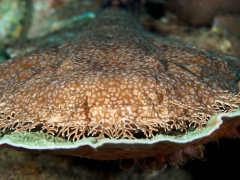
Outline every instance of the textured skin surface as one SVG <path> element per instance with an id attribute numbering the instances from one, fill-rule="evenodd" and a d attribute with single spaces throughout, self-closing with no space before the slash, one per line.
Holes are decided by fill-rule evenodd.
<path id="1" fill-rule="evenodd" d="M 143 29 L 130 14 L 115 10 L 106 10 L 79 33 L 74 40 L 54 48 L 30 52 L 7 61 L 0 65 L 1 78 L 0 85 L 0 110 L 2 114 L 0 118 L 0 129 L 11 128 L 16 131 L 32 130 L 38 126 L 45 132 L 53 134 L 66 136 L 74 140 L 83 138 L 87 136 L 94 136 L 98 138 L 112 137 L 121 138 L 136 138 L 140 131 L 146 137 L 150 137 L 157 133 L 168 133 L 172 131 L 182 131 L 192 127 L 203 128 L 211 116 L 220 112 L 229 112 L 239 108 L 239 99 L 237 89 L 233 86 L 236 79 L 233 73 L 229 72 L 226 62 L 203 51 L 155 36 Z"/>

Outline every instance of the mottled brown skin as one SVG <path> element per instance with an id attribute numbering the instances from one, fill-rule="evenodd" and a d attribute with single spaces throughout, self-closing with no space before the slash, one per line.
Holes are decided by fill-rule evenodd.
<path id="1" fill-rule="evenodd" d="M 205 52 L 158 37 L 144 30 L 132 16 L 126 12 L 114 10 L 106 10 L 79 33 L 75 40 L 51 49 L 34 51 L 12 59 L 0 64 L 1 77 L 0 86 L 0 111 L 2 115 L 0 121 L 0 127 L 4 130 L 8 128 L 18 131 L 30 130 L 40 126 L 45 133 L 66 136 L 70 139 L 78 140 L 88 136 L 93 136 L 97 138 L 136 138 L 140 132 L 146 137 L 151 137 L 158 133 L 168 133 L 172 131 L 187 131 L 189 126 L 203 128 L 211 116 L 220 112 L 229 112 L 238 108 L 239 97 L 233 94 L 238 92 L 233 86 L 236 79 L 233 73 L 229 72 L 226 62 Z"/>
<path id="2" fill-rule="evenodd" d="M 238 14 L 240 13 L 239 8 L 240 10 L 240 1 L 238 0 L 168 0 L 164 2 L 164 4 L 167 10 L 171 11 L 177 14 L 180 19 L 184 21 L 193 25 L 208 25 L 212 23 L 214 16 L 221 14 Z"/>

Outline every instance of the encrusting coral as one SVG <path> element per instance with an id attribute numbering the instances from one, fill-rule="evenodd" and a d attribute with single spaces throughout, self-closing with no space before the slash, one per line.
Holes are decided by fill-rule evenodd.
<path id="1" fill-rule="evenodd" d="M 65 137 L 73 141 L 79 140 L 92 136 L 98 139 L 146 139 L 160 135 L 182 136 L 189 131 L 200 130 L 206 127 L 210 118 L 216 114 L 234 112 L 239 108 L 239 96 L 235 83 L 237 79 L 234 74 L 229 70 L 226 62 L 203 51 L 166 39 L 156 36 L 143 29 L 139 23 L 129 13 L 119 10 L 105 10 L 94 20 L 85 27 L 73 41 L 48 49 L 34 51 L 16 57 L 0 64 L 1 79 L 0 84 L 0 127 L 3 132 L 7 130 L 15 132 L 38 130 L 48 134 Z M 187 141 L 185 145 L 177 145 L 177 151 L 171 146 L 167 149 L 162 150 L 169 162 L 175 165 L 180 163 L 182 157 L 189 157 L 202 156 L 202 148 L 197 144 L 192 147 Z M 134 153 L 128 152 L 121 156 L 109 150 L 106 156 L 102 154 L 102 159 L 130 158 Z M 142 153 L 142 157 L 147 157 L 151 154 L 156 155 L 156 150 Z M 161 163 L 149 168 L 165 167 Z M 172 157 L 176 157 L 181 156 L 179 160 L 174 161 Z M 190 149 L 180 149 L 189 145 Z M 97 158 L 93 152 L 91 158 Z M 139 164 L 143 164 L 139 159 Z"/>

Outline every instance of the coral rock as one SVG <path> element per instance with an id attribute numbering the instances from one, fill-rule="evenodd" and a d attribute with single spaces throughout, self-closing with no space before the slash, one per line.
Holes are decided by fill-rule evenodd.
<path id="1" fill-rule="evenodd" d="M 191 24 L 196 25 L 201 25 L 210 24 L 213 20 L 214 16 L 221 14 L 239 14 L 240 2 L 237 0 L 227 0 L 229 1 L 223 0 L 203 0 L 199 1 L 193 0 L 168 0 L 166 1 L 165 2 L 165 6 L 168 10 L 173 12 L 177 14 L 179 18 Z"/>

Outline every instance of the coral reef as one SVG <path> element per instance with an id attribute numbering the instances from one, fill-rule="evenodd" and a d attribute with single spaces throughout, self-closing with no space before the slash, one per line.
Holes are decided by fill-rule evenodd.
<path id="1" fill-rule="evenodd" d="M 212 53 L 216 56 L 221 56 L 221 53 L 226 54 L 225 56 L 233 55 L 231 58 L 235 58 L 233 56 L 240 57 L 239 51 L 240 47 L 239 29 L 240 25 L 239 16 L 235 15 L 219 15 L 215 16 L 213 22 L 211 26 L 201 26 L 197 27 L 191 26 L 179 20 L 175 14 L 168 12 L 166 12 L 163 17 L 157 20 L 152 18 L 148 16 L 146 18 L 142 19 L 142 23 L 144 27 L 151 31 L 155 34 L 171 39 L 176 40 L 185 44 L 195 46 L 201 49 L 207 50 L 208 52 Z"/>
<path id="2" fill-rule="evenodd" d="M 33 38 L 42 36 L 61 29 L 65 27 L 70 27 L 76 24 L 80 23 L 79 18 L 81 21 L 81 15 L 90 12 L 96 12 L 100 4 L 100 0 L 58 0 L 59 1 L 53 0 L 33 0 L 28 2 L 28 14 L 25 18 L 25 23 L 26 29 L 25 33 L 27 38 Z"/>
<path id="3" fill-rule="evenodd" d="M 32 50 L 37 50 L 49 48 L 63 44 L 75 39 L 75 38 L 86 24 L 90 22 L 93 17 L 95 17 L 94 13 L 89 12 L 78 16 L 74 16 L 64 21 L 57 22 L 61 24 L 65 24 L 64 26 L 69 23 L 72 24 L 68 27 L 65 27 L 58 31 L 55 31 L 43 37 L 27 38 L 22 38 L 15 40 L 12 41 L 7 44 L 6 49 L 7 52 L 10 56 L 12 58 L 18 55 L 25 54 L 23 53 L 34 51 Z"/>
<path id="4" fill-rule="evenodd" d="M 22 27 L 21 22 L 23 19 L 26 8 L 25 7 L 25 1 L 19 0 L 4 0 L 0 1 L 0 39 L 2 39 L 8 37 L 18 37 L 20 34 Z"/>
<path id="5" fill-rule="evenodd" d="M 29 42 L 33 38 L 39 38 L 45 35 L 50 33 L 54 33 L 59 30 L 65 28 L 73 28 L 76 26 L 83 26 L 89 21 L 94 18 L 94 14 L 98 9 L 100 4 L 100 0 L 37 0 L 19 0 L 15 1 L 9 0 L 4 0 L 0 2 L 0 62 L 5 60 L 9 57 L 4 53 L 5 49 L 4 45 L 10 46 L 10 53 L 17 54 L 17 52 L 11 52 L 11 46 L 15 46 L 18 42 L 20 45 L 23 39 L 28 39 Z M 32 47 L 27 50 L 31 51 Z"/>
<path id="6" fill-rule="evenodd" d="M 170 168 L 160 174 L 157 170 L 151 173 L 146 170 L 141 170 L 137 169 L 126 171 L 118 168 L 119 161 L 100 161 L 69 156 L 53 155 L 38 154 L 23 152 L 18 152 L 18 151 L 5 148 L 1 148 L 0 151 L 0 180 L 43 180 L 47 179 L 56 180 L 94 180 L 98 179 L 111 180 L 165 180 L 165 179 L 172 180 L 192 180 L 191 175 L 183 169 L 176 170 L 172 168 Z"/>
<path id="7" fill-rule="evenodd" d="M 214 17 L 214 21 L 213 25 L 215 29 L 216 28 L 218 32 L 222 34 L 227 38 L 228 38 L 231 44 L 231 47 L 229 53 L 234 55 L 240 57 L 240 51 L 239 53 L 240 45 L 240 16 L 227 15 L 223 16 L 224 15 L 220 16 L 221 15 Z"/>
<path id="8" fill-rule="evenodd" d="M 197 28 L 185 25 L 184 25 L 179 21 L 171 14 L 166 14 L 163 19 L 157 20 L 147 18 L 142 22 L 144 27 L 148 29 L 153 31 L 155 34 L 169 38 L 183 43 L 189 45 L 195 46 L 201 49 L 204 49 L 208 51 L 216 51 L 224 53 L 230 53 L 236 56 L 238 53 L 237 49 L 232 49 L 231 42 L 224 34 L 225 33 L 220 32 L 215 28 L 201 27 Z"/>
<path id="9" fill-rule="evenodd" d="M 211 24 L 211 23 L 216 15 L 223 14 L 239 14 L 240 2 L 237 0 L 227 0 L 229 1 L 223 0 L 203 0 L 199 1 L 191 0 L 165 0 L 164 4 L 167 10 L 171 11 L 177 14 L 179 18 L 186 22 L 187 22 L 194 25 L 202 25 Z"/>

